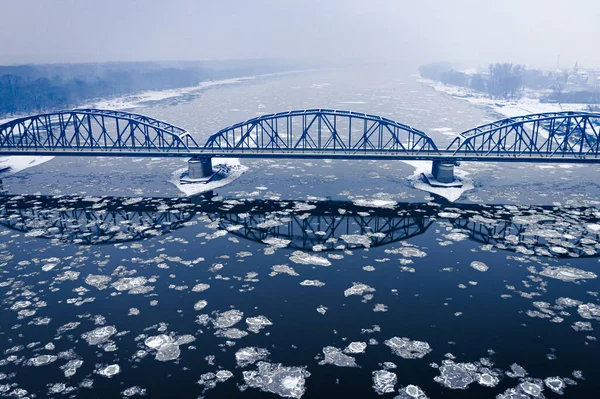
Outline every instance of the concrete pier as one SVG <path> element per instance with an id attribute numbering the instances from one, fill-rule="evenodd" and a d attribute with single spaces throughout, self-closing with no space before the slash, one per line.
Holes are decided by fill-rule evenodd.
<path id="1" fill-rule="evenodd" d="M 188 160 L 188 179 L 200 179 L 209 177 L 213 174 L 212 163 L 212 157 L 194 157 Z"/>
<path id="2" fill-rule="evenodd" d="M 438 182 L 443 183 L 451 183 L 455 181 L 454 171 L 455 161 L 433 161 L 432 166 L 432 175 Z"/>

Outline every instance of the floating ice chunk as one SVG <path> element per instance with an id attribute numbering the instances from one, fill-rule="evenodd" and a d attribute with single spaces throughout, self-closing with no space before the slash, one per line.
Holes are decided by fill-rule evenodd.
<path id="1" fill-rule="evenodd" d="M 318 363 L 321 365 L 331 364 L 340 367 L 357 367 L 357 365 L 354 358 L 350 356 L 346 355 L 339 349 L 331 346 L 327 346 L 322 349 L 324 355 L 324 359 Z"/>
<path id="2" fill-rule="evenodd" d="M 87 284 L 93 286 L 98 289 L 101 290 L 107 288 L 108 284 L 111 280 L 111 276 L 99 275 L 91 275 L 91 274 L 86 277 L 85 282 Z"/>
<path id="3" fill-rule="evenodd" d="M 196 339 L 193 335 L 189 334 L 185 334 L 181 336 L 177 338 L 177 339 L 175 342 L 176 345 L 184 345 L 195 341 Z"/>
<path id="4" fill-rule="evenodd" d="M 541 394 L 544 388 L 540 379 L 538 383 L 531 381 L 525 381 L 520 384 L 519 383 L 519 388 L 525 393 L 535 398 L 540 397 Z"/>
<path id="5" fill-rule="evenodd" d="M 166 343 L 161 345 L 156 354 L 155 359 L 159 361 L 167 361 L 174 360 L 178 358 L 181 352 L 178 345 L 174 343 Z"/>
<path id="6" fill-rule="evenodd" d="M 497 386 L 500 381 L 500 380 L 496 374 L 496 373 L 481 370 L 475 374 L 475 379 L 480 385 L 488 387 L 493 387 Z"/>
<path id="7" fill-rule="evenodd" d="M 104 367 L 99 368 L 95 371 L 99 374 L 105 377 L 110 378 L 120 373 L 120 366 L 117 364 L 112 364 Z"/>
<path id="8" fill-rule="evenodd" d="M 148 280 L 144 277 L 126 277 L 120 279 L 112 284 L 111 286 L 118 291 L 128 291 L 145 285 Z"/>
<path id="9" fill-rule="evenodd" d="M 301 398 L 305 391 L 305 379 L 309 377 L 310 373 L 303 367 L 290 367 L 279 364 L 273 364 L 261 361 L 257 365 L 258 367 L 256 371 L 243 371 L 244 380 L 248 386 L 259 389 L 265 392 L 270 392 L 286 398 Z"/>
<path id="10" fill-rule="evenodd" d="M 375 312 L 386 312 L 388 311 L 388 307 L 384 304 L 376 304 L 373 310 Z"/>
<path id="11" fill-rule="evenodd" d="M 194 310 L 198 311 L 204 309 L 207 305 L 208 304 L 206 300 L 200 300 L 194 304 Z"/>
<path id="12" fill-rule="evenodd" d="M 283 248 L 288 247 L 292 240 L 288 240 L 280 238 L 273 237 L 269 237 L 265 239 L 263 239 L 263 243 L 264 243 L 271 246 L 275 248 Z"/>
<path id="13" fill-rule="evenodd" d="M 578 307 L 578 312 L 580 316 L 586 319 L 592 319 L 600 321 L 600 305 L 599 305 L 592 303 L 588 303 L 586 304 L 580 304 Z"/>
<path id="14" fill-rule="evenodd" d="M 600 225 L 598 224 L 587 224 L 586 227 L 589 230 L 594 233 L 600 233 Z"/>
<path id="15" fill-rule="evenodd" d="M 459 232 L 451 232 L 453 233 L 446 234 L 443 236 L 449 240 L 458 242 L 466 239 L 470 237 L 467 234 Z"/>
<path id="16" fill-rule="evenodd" d="M 365 235 L 359 235 L 353 234 L 355 235 L 341 235 L 340 238 L 348 244 L 358 245 L 362 245 L 368 249 L 371 245 L 371 239 L 369 236 Z"/>
<path id="17" fill-rule="evenodd" d="M 423 390 L 419 387 L 415 385 L 409 385 L 398 390 L 399 394 L 393 399 L 428 399 Z"/>
<path id="18" fill-rule="evenodd" d="M 40 366 L 44 366 L 48 364 L 52 363 L 57 360 L 57 356 L 53 355 L 49 355 L 43 354 L 45 355 L 40 355 L 36 357 L 29 359 L 27 363 L 28 365 L 37 367 Z"/>
<path id="19" fill-rule="evenodd" d="M 478 271 L 483 272 L 487 271 L 489 268 L 485 263 L 478 261 L 473 261 L 472 263 L 471 261 L 470 267 L 471 267 Z"/>
<path id="20" fill-rule="evenodd" d="M 116 328 L 113 326 L 103 326 L 82 334 L 82 338 L 83 338 L 87 341 L 89 345 L 95 345 L 106 342 L 111 336 L 117 332 Z"/>
<path id="21" fill-rule="evenodd" d="M 214 335 L 218 337 L 222 337 L 230 339 L 239 339 L 244 337 L 248 335 L 249 334 L 245 331 L 241 330 L 237 328 L 226 328 L 224 329 L 216 330 Z"/>
<path id="22" fill-rule="evenodd" d="M 358 199 L 353 201 L 354 206 L 366 207 L 377 208 L 381 208 L 394 209 L 398 202 L 391 200 L 384 200 L 374 199 L 370 200 L 364 199 Z"/>
<path id="23" fill-rule="evenodd" d="M 307 203 L 305 202 L 294 202 L 294 206 L 293 211 L 309 211 L 315 209 L 316 209 L 316 205 Z"/>
<path id="24" fill-rule="evenodd" d="M 439 217 L 449 219 L 453 219 L 458 218 L 462 215 L 461 214 L 454 212 L 439 212 L 438 215 Z"/>
<path id="25" fill-rule="evenodd" d="M 261 329 L 267 326 L 269 326 L 273 324 L 269 319 L 264 316 L 260 315 L 261 316 L 246 318 L 246 322 L 248 326 L 248 330 L 254 333 L 259 333 Z"/>
<path id="26" fill-rule="evenodd" d="M 69 322 L 62 326 L 57 329 L 57 334 L 62 334 L 67 331 L 75 329 L 80 325 L 80 322 Z"/>
<path id="27" fill-rule="evenodd" d="M 193 292 L 201 292 L 205 291 L 210 288 L 210 285 L 205 283 L 197 283 L 192 289 Z"/>
<path id="28" fill-rule="evenodd" d="M 216 378 L 219 382 L 223 382 L 227 380 L 232 377 L 233 377 L 233 373 L 227 370 L 220 370 L 216 372 Z"/>
<path id="29" fill-rule="evenodd" d="M 593 331 L 592 323 L 588 322 L 576 321 L 572 326 L 572 328 L 576 331 Z"/>
<path id="30" fill-rule="evenodd" d="M 266 349 L 255 347 L 246 347 L 238 350 L 235 354 L 236 361 L 239 367 L 245 367 L 258 361 L 266 359 L 271 353 Z"/>
<path id="31" fill-rule="evenodd" d="M 577 379 L 584 379 L 583 374 L 584 373 L 580 370 L 574 370 L 572 373 L 573 377 Z"/>
<path id="32" fill-rule="evenodd" d="M 406 246 L 408 247 L 403 247 L 395 249 L 385 249 L 384 252 L 388 254 L 398 254 L 402 255 L 406 257 L 424 257 L 428 254 L 414 247 L 410 247 Z"/>
<path id="33" fill-rule="evenodd" d="M 476 369 L 474 365 L 467 363 L 451 363 L 440 366 L 440 371 L 441 375 L 434 378 L 435 381 L 450 389 L 467 389 L 468 385 L 474 382 L 473 373 Z"/>
<path id="34" fill-rule="evenodd" d="M 505 374 L 509 377 L 514 378 L 520 378 L 524 377 L 528 374 L 526 370 L 522 367 L 516 363 L 512 363 L 514 364 L 510 365 L 511 371 L 510 371 Z"/>
<path id="35" fill-rule="evenodd" d="M 562 378 L 556 376 L 554 377 L 549 377 L 544 380 L 544 384 L 551 390 L 556 393 L 561 395 L 563 394 L 563 390 L 566 386 L 566 385 Z"/>
<path id="36" fill-rule="evenodd" d="M 160 334 L 162 335 L 153 336 L 146 338 L 144 342 L 145 345 L 153 349 L 158 349 L 164 345 L 172 342 L 174 340 L 169 336 L 164 334 Z"/>
<path id="37" fill-rule="evenodd" d="M 321 305 L 317 308 L 317 312 L 318 312 L 323 315 L 327 312 L 328 308 L 322 305 Z"/>
<path id="38" fill-rule="evenodd" d="M 536 215 L 523 215 L 515 216 L 513 217 L 513 221 L 518 224 L 523 224 L 527 225 L 532 224 L 536 224 L 541 222 L 550 221 L 554 221 L 554 218 L 550 216 L 546 215 L 534 214 Z"/>
<path id="39" fill-rule="evenodd" d="M 46 271 L 45 272 L 49 271 L 53 269 L 57 266 L 57 263 L 49 263 L 43 266 L 42 267 L 42 271 Z"/>
<path id="40" fill-rule="evenodd" d="M 292 255 L 289 259 L 295 263 L 327 267 L 331 265 L 331 262 L 325 258 L 316 255 L 312 255 L 305 253 L 301 251 L 294 251 Z"/>
<path id="41" fill-rule="evenodd" d="M 243 317 L 243 312 L 233 309 L 219 314 L 217 318 L 213 320 L 213 323 L 216 328 L 227 328 L 231 327 L 241 321 Z"/>
<path id="42" fill-rule="evenodd" d="M 381 395 L 394 392 L 394 388 L 397 382 L 397 378 L 396 374 L 386 370 L 378 370 L 372 372 L 373 380 L 373 388 L 377 394 Z"/>
<path id="43" fill-rule="evenodd" d="M 428 343 L 423 341 L 413 341 L 404 337 L 400 338 L 398 337 L 394 337 L 384 342 L 387 346 L 391 348 L 396 355 L 406 359 L 412 359 L 421 358 L 428 354 L 432 350 Z"/>
<path id="44" fill-rule="evenodd" d="M 70 377 L 74 375 L 79 367 L 81 367 L 83 363 L 83 361 L 78 359 L 72 359 L 74 360 L 69 360 L 66 364 L 60 367 L 64 372 L 65 377 Z"/>
<path id="45" fill-rule="evenodd" d="M 345 353 L 350 353 L 355 354 L 360 353 L 364 353 L 367 346 L 366 342 L 362 342 L 358 341 L 360 342 L 351 342 L 344 350 Z"/>
<path id="46" fill-rule="evenodd" d="M 325 283 L 318 280 L 305 280 L 301 282 L 300 285 L 304 286 L 308 286 L 321 287 L 325 285 Z"/>
<path id="47" fill-rule="evenodd" d="M 143 389 L 138 386 L 133 386 L 126 389 L 121 392 L 121 395 L 125 397 L 129 397 L 137 395 L 141 396 L 145 396 L 146 394 L 146 389 Z"/>
<path id="48" fill-rule="evenodd" d="M 275 265 L 271 267 L 272 271 L 269 275 L 270 276 L 275 276 L 278 274 L 287 274 L 291 276 L 299 276 L 299 274 L 292 268 L 286 265 Z"/>
<path id="49" fill-rule="evenodd" d="M 594 273 L 571 267 L 561 266 L 547 266 L 539 274 L 543 276 L 558 279 L 564 281 L 575 281 L 581 279 L 592 279 L 597 278 L 597 275 Z"/>
<path id="50" fill-rule="evenodd" d="M 366 293 L 373 292 L 375 292 L 375 289 L 365 284 L 360 283 L 358 282 L 354 282 L 352 287 L 349 288 L 344 291 L 344 296 L 347 297 L 353 295 L 362 295 Z"/>

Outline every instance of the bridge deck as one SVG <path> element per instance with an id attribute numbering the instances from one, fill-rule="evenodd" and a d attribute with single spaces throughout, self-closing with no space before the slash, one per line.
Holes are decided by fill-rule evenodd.
<path id="1" fill-rule="evenodd" d="M 272 151 L 266 150 L 254 151 L 248 150 L 224 151 L 175 149 L 169 150 L 145 149 L 134 149 L 130 150 L 122 149 L 107 151 L 99 149 L 56 149 L 52 150 L 36 149 L 12 149 L 0 148 L 0 156 L 83 156 L 106 157 L 141 157 L 188 158 L 192 157 L 237 158 L 255 159 L 260 158 L 291 159 L 328 159 L 351 160 L 408 160 L 439 161 L 450 160 L 472 162 L 527 162 L 588 163 L 600 163 L 600 154 L 593 153 L 589 154 L 554 153 L 524 152 L 516 154 L 512 152 L 498 152 L 487 154 L 473 154 L 457 153 L 452 150 L 439 150 L 435 152 L 422 151 L 410 153 L 403 152 L 399 153 L 375 151 L 351 153 L 328 151 Z"/>

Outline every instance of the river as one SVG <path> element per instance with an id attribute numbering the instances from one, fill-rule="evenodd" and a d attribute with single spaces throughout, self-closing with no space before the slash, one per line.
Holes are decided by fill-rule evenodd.
<path id="1" fill-rule="evenodd" d="M 459 168 L 475 186 L 454 203 L 412 187 L 413 165 L 397 161 L 242 160 L 248 171 L 230 184 L 200 196 L 186 197 L 170 182 L 174 171 L 186 166 L 184 159 L 86 158 L 58 157 L 3 179 L 6 195 L 0 203 L 0 354 L 0 396 L 15 397 L 196 397 L 295 397 L 504 398 L 593 397 L 600 389 L 597 361 L 600 352 L 595 334 L 600 318 L 597 271 L 600 235 L 598 166 L 464 163 Z M 441 146 L 462 130 L 501 118 L 497 114 L 429 88 L 403 69 L 371 67 L 310 71 L 259 77 L 143 104 L 134 111 L 184 127 L 200 142 L 222 127 L 263 114 L 305 108 L 343 109 L 380 115 L 430 133 Z"/>

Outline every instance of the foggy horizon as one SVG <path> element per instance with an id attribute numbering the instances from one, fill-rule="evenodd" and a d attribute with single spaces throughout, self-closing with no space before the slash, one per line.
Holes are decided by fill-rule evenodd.
<path id="1" fill-rule="evenodd" d="M 516 0 L 484 2 L 465 0 L 451 3 L 429 0 L 416 4 L 404 1 L 384 1 L 332 0 L 322 4 L 314 0 L 281 2 L 270 0 L 261 0 L 250 3 L 234 0 L 215 3 L 203 1 L 179 0 L 168 4 L 158 1 L 126 1 L 108 0 L 101 3 L 71 0 L 51 2 L 36 0 L 8 0 L 3 3 L 4 22 L 0 28 L 4 40 L 0 46 L 0 65 L 73 63 L 195 61 L 272 59 L 295 62 L 307 62 L 328 65 L 334 63 L 394 62 L 412 66 L 428 62 L 447 61 L 466 67 L 485 67 L 488 63 L 511 62 L 531 67 L 570 68 L 578 61 L 579 67 L 600 67 L 600 53 L 593 51 L 596 38 L 600 36 L 600 3 L 582 0 L 567 3 L 555 0 L 520 2 Z"/>

